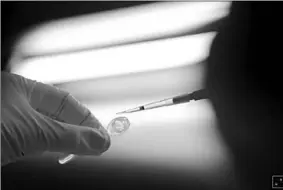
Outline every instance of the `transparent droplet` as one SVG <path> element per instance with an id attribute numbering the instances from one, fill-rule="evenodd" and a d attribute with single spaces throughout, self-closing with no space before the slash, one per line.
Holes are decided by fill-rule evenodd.
<path id="1" fill-rule="evenodd" d="M 130 120 L 129 122 L 128 118 L 124 117 L 119 117 L 115 118 L 108 124 L 107 129 L 110 135 L 120 135 L 128 130 L 130 126 Z"/>

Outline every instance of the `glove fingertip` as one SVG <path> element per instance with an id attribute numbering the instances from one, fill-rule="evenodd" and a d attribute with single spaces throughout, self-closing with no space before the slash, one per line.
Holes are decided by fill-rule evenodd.
<path id="1" fill-rule="evenodd" d="M 88 149 L 85 152 L 85 154 L 92 154 L 92 152 L 96 153 L 97 154 L 101 154 L 109 149 L 111 144 L 111 140 L 109 134 L 105 131 L 98 130 L 93 128 L 81 128 L 81 135 L 82 133 L 81 139 L 79 143 L 79 147 L 81 147 L 83 151 L 85 147 L 86 148 Z"/>

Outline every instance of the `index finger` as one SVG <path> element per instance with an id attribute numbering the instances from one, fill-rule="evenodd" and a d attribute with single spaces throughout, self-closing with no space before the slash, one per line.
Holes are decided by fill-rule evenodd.
<path id="1" fill-rule="evenodd" d="M 53 119 L 66 123 L 77 125 L 86 125 L 89 127 L 93 127 L 98 129 L 102 128 L 100 122 L 93 116 L 88 108 L 87 108 L 77 100 L 69 93 L 56 87 L 39 82 L 38 81 L 33 89 L 31 96 L 30 101 L 31 106 L 37 111 Z"/>

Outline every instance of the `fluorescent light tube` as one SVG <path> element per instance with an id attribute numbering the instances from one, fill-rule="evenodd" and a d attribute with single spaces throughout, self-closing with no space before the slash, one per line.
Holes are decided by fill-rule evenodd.
<path id="1" fill-rule="evenodd" d="M 17 51 L 24 55 L 33 55 L 87 48 L 88 47 L 98 47 L 134 41 L 142 40 L 150 38 L 155 38 L 180 32 L 189 31 L 207 24 L 222 18 L 228 15 L 231 2 L 160 2 L 147 5 L 143 5 L 129 8 L 125 8 L 112 11 L 103 12 L 98 14 L 91 14 L 49 22 L 38 26 L 23 37 L 17 47 Z"/>
<path id="2" fill-rule="evenodd" d="M 211 31 L 210 33 L 200 34 L 163 40 L 110 48 L 63 55 L 38 57 L 28 59 L 14 67 L 12 72 L 32 79 L 47 83 L 59 83 L 77 80 L 87 79 L 110 76 L 133 73 L 157 70 L 167 68 L 172 68 L 190 64 L 194 64 L 203 60 L 208 56 L 211 43 L 216 33 Z"/>

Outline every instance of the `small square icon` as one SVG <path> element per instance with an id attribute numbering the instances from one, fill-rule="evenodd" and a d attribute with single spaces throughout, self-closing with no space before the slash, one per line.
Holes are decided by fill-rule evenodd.
<path id="1" fill-rule="evenodd" d="M 272 178 L 272 188 L 275 189 L 283 189 L 283 175 L 273 175 Z"/>

